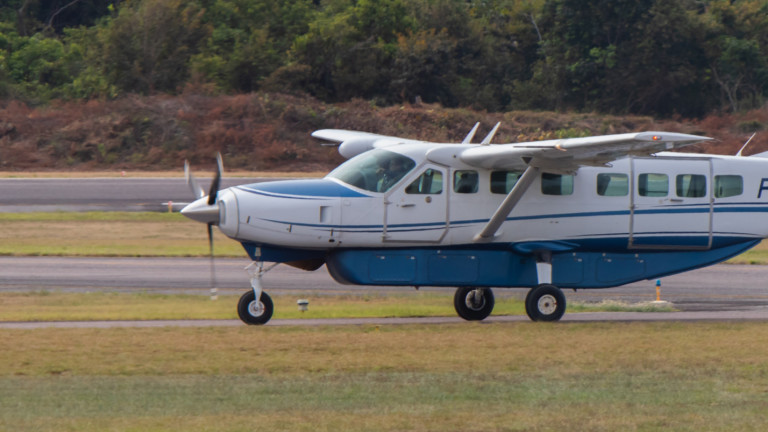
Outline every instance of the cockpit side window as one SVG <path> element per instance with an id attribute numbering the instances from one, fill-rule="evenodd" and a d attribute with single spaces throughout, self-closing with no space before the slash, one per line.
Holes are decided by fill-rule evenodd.
<path id="1" fill-rule="evenodd" d="M 415 161 L 403 155 L 383 149 L 375 149 L 359 155 L 349 160 L 332 171 L 327 177 L 337 179 L 352 186 L 372 192 L 385 192 L 390 189 L 415 167 Z"/>
<path id="2" fill-rule="evenodd" d="M 441 194 L 443 187 L 443 176 L 440 171 L 433 169 L 428 169 L 423 173 L 404 190 L 408 194 Z"/>

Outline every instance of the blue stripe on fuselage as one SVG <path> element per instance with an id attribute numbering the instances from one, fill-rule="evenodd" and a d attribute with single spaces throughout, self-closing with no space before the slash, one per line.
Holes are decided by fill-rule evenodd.
<path id="1" fill-rule="evenodd" d="M 506 217 L 505 221 L 510 222 L 549 219 L 590 218 L 594 217 L 617 216 L 628 216 L 632 213 L 628 210 L 619 210 L 615 211 L 600 211 L 565 213 L 557 213 Z M 306 223 L 292 221 L 271 219 L 263 219 L 268 222 L 290 225 L 332 229 L 344 231 L 352 231 L 374 229 L 382 229 L 384 225 L 378 224 L 362 225 Z M 635 210 L 634 215 L 669 214 L 684 214 L 709 213 L 709 204 L 697 206 L 670 206 L 651 209 Z M 415 231 L 420 228 L 429 229 L 444 229 L 446 221 L 434 221 L 432 222 L 389 224 L 387 229 L 397 229 Z M 716 213 L 761 213 L 768 212 L 768 206 L 764 205 L 753 206 L 723 207 L 716 205 L 713 210 Z M 467 220 L 449 220 L 450 227 L 456 227 L 487 223 L 489 219 L 471 219 Z"/>
<path id="2" fill-rule="evenodd" d="M 339 197 L 348 197 L 355 198 L 368 196 L 330 180 L 320 179 L 308 179 L 306 180 L 290 180 L 274 181 L 238 186 L 239 189 L 247 192 L 274 197 L 302 199 L 317 199 Z"/>

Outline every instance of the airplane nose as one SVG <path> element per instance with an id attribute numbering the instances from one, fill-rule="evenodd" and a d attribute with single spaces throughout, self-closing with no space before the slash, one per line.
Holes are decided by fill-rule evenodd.
<path id="1" fill-rule="evenodd" d="M 206 196 L 195 201 L 186 206 L 181 210 L 181 214 L 193 220 L 207 224 L 219 224 L 220 216 L 219 203 L 217 202 L 212 205 L 208 205 L 208 197 Z"/>

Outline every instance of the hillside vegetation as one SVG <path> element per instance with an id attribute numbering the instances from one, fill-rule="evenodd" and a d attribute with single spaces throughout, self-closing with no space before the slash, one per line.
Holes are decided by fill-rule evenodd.
<path id="1" fill-rule="evenodd" d="M 227 167 L 258 171 L 282 170 L 327 171 L 343 160 L 334 147 L 323 146 L 309 135 L 312 131 L 323 128 L 342 128 L 442 142 L 460 142 L 476 121 L 482 123 L 475 141 L 481 139 L 497 121 L 503 123 L 493 143 L 501 143 L 649 130 L 665 130 L 708 135 L 719 139 L 717 143 L 692 147 L 693 151 L 735 154 L 751 133 L 768 125 L 768 110 L 756 110 L 739 114 L 712 115 L 697 121 L 673 120 L 655 120 L 651 117 L 521 111 L 494 113 L 426 104 L 382 107 L 360 100 L 331 104 L 321 102 L 311 97 L 268 93 L 254 93 L 234 96 L 167 95 L 126 97 L 110 101 L 81 101 L 59 102 L 43 107 L 31 108 L 19 102 L 10 102 L 0 109 L 0 171 L 42 170 L 178 169 L 186 158 L 198 166 L 212 166 L 217 150 L 224 155 Z M 768 134 L 758 134 L 745 153 L 750 154 L 768 150 Z"/>
<path id="2" fill-rule="evenodd" d="M 308 134 L 319 128 L 345 128 L 438 141 L 459 141 L 478 120 L 486 132 L 498 120 L 503 125 L 494 143 L 656 129 L 706 134 L 722 141 L 697 150 L 734 154 L 749 135 L 768 126 L 768 0 L 631 0 L 501 0 L 479 1 L 453 0 L 157 0 L 71 1 L 7 0 L 0 3 L 0 170 L 176 169 L 184 158 L 198 164 L 211 164 L 216 151 L 222 151 L 229 167 L 257 170 L 327 170 L 342 160 L 331 147 L 321 147 Z M 759 134 L 747 153 L 768 150 L 768 140 Z"/>

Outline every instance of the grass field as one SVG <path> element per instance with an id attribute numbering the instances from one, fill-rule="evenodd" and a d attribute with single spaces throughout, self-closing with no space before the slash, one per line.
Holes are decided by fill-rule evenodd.
<path id="1" fill-rule="evenodd" d="M 0 331 L 0 431 L 243 431 L 264 430 L 287 431 L 642 431 L 762 431 L 768 429 L 768 325 L 760 323 L 466 323 L 446 325 L 278 327 L 57 329 Z M 177 214 L 141 213 L 0 214 L 0 253 L 18 255 L 145 256 L 200 256 L 208 254 L 205 229 Z M 72 293 L 66 292 L 0 293 L 0 320 L 47 320 L 235 318 L 235 296 L 222 296 L 215 303 L 204 296 L 141 293 Z M 296 310 L 295 297 L 275 296 L 277 318 L 352 316 L 454 316 L 451 294 L 420 292 L 399 296 L 354 295 L 310 298 L 310 311 L 302 315 Z M 217 234 L 217 255 L 244 256 L 239 245 Z M 498 298 L 495 314 L 523 314 L 520 301 Z M 740 262 L 765 262 L 768 249 L 762 245 L 742 257 Z M 569 313 L 588 306 L 569 304 Z"/>
<path id="2" fill-rule="evenodd" d="M 768 343 L 768 327 L 763 323 L 465 323 L 453 325 L 319 327 L 315 328 L 281 327 L 14 330 L 0 333 L 0 430 L 29 431 L 156 431 L 177 430 L 226 431 L 264 430 L 315 431 L 612 431 L 616 430 L 757 431 L 768 428 Z"/>
<path id="3" fill-rule="evenodd" d="M 0 321 L 12 322 L 37 321 L 147 320 L 204 319 L 237 319 L 236 306 L 239 295 L 219 295 L 215 302 L 205 295 L 162 294 L 143 292 L 124 293 L 106 292 L 69 293 L 57 291 L 38 291 L 34 292 L 0 292 Z M 391 317 L 416 317 L 455 316 L 452 291 L 443 292 L 406 292 L 395 294 L 381 294 L 353 293 L 329 296 L 321 294 L 300 294 L 301 298 L 309 300 L 309 310 L 301 313 L 296 306 L 297 295 L 272 295 L 275 306 L 274 318 L 297 319 Z M 671 307 L 663 308 L 651 306 L 620 304 L 616 302 L 599 304 L 569 304 L 569 313 L 585 311 L 671 311 Z M 494 309 L 494 315 L 525 315 L 523 302 L 515 298 L 498 297 Z"/>
<path id="4" fill-rule="evenodd" d="M 190 220 L 177 213 L 90 212 L 86 213 L 56 212 L 52 213 L 0 213 L 0 255 L 95 256 L 208 256 L 208 244 L 205 226 Z M 215 252 L 217 256 L 246 256 L 240 244 L 227 238 L 215 229 Z"/>

